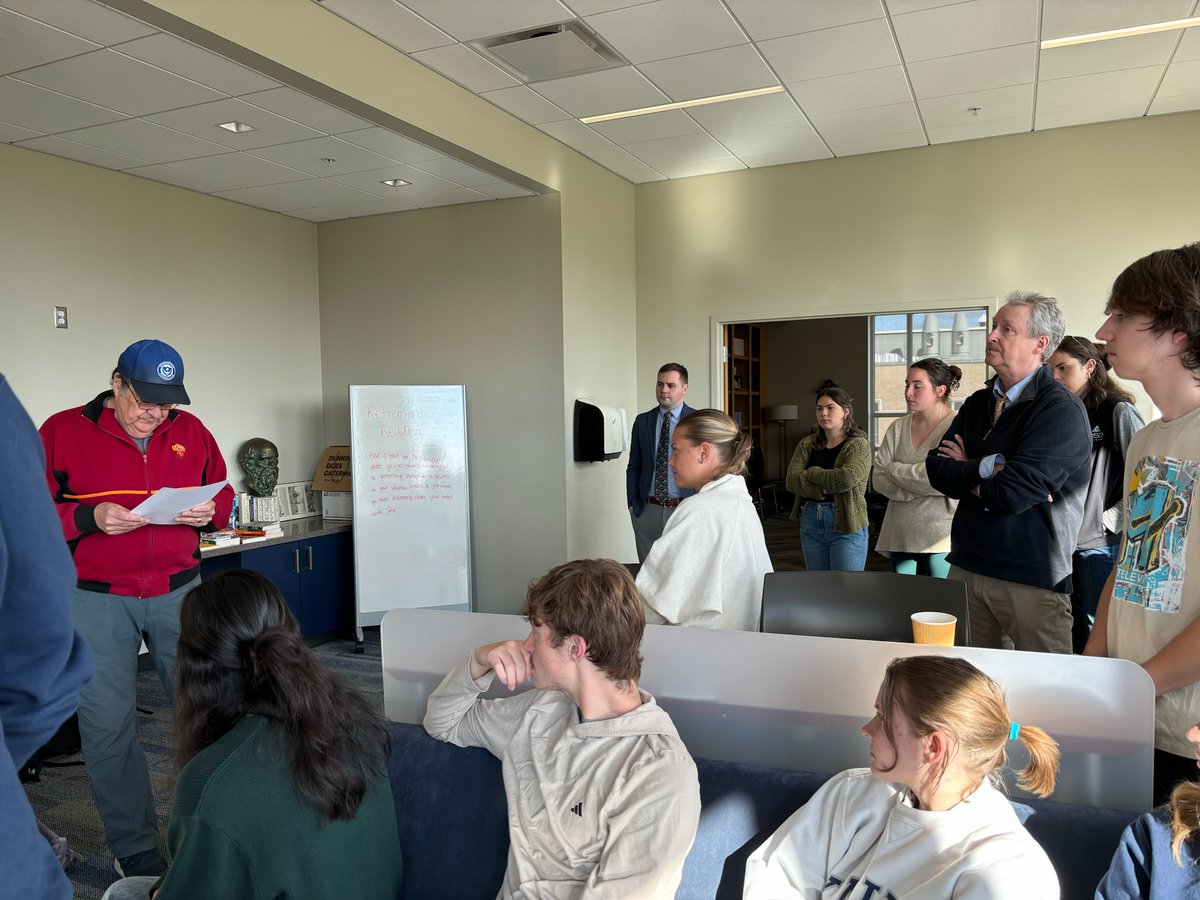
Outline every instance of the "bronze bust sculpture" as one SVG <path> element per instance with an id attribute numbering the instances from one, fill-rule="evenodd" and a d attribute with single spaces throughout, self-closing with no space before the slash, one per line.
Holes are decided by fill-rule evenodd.
<path id="1" fill-rule="evenodd" d="M 244 443 L 238 451 L 237 460 L 245 475 L 246 484 L 250 493 L 256 496 L 263 497 L 273 496 L 279 474 L 279 460 L 278 449 L 274 443 L 264 438 L 252 438 Z"/>

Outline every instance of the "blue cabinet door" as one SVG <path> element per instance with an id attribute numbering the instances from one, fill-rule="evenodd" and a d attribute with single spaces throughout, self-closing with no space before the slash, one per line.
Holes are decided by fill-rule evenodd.
<path id="1" fill-rule="evenodd" d="M 297 571 L 297 561 L 303 559 L 301 544 L 292 542 L 284 544 L 255 546 L 251 545 L 241 553 L 241 566 L 259 572 L 272 581 L 282 594 L 289 608 L 301 623 L 303 631 L 303 612 L 301 576 Z"/>
<path id="2" fill-rule="evenodd" d="M 302 610 L 301 621 L 305 635 L 322 635 L 343 630 L 350 624 L 345 610 L 352 591 L 352 576 L 349 533 L 336 533 L 304 542 L 302 549 L 301 606 Z"/>

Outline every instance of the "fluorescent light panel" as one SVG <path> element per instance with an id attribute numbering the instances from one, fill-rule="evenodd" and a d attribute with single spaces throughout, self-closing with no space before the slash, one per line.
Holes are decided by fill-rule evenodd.
<path id="1" fill-rule="evenodd" d="M 1188 28 L 1200 25 L 1200 17 L 1182 19 L 1073 36 L 1042 41 L 1040 46 L 1043 50 L 1120 38 Z"/>
<path id="2" fill-rule="evenodd" d="M 691 100 L 579 118 L 582 124 L 590 124 L 657 113 L 761 96 L 783 92 L 785 88 L 781 85 Z"/>

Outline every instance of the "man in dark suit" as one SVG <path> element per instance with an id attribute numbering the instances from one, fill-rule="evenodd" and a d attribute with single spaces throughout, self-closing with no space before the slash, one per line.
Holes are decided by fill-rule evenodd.
<path id="1" fill-rule="evenodd" d="M 694 411 L 682 401 L 688 389 L 688 370 L 679 363 L 666 363 L 658 371 L 656 390 L 659 406 L 637 416 L 632 429 L 632 439 L 626 476 L 628 504 L 632 522 L 639 562 L 644 561 L 653 543 L 661 534 L 670 515 L 681 500 L 695 492 L 677 487 L 673 473 L 667 464 L 670 454 L 670 441 L 678 422 Z"/>

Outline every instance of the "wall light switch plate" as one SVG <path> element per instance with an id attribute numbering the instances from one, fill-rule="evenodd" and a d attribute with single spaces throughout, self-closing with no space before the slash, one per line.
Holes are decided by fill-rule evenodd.
<path id="1" fill-rule="evenodd" d="M 55 328 L 64 329 L 68 328 L 67 308 L 64 306 L 54 306 L 54 318 Z"/>

